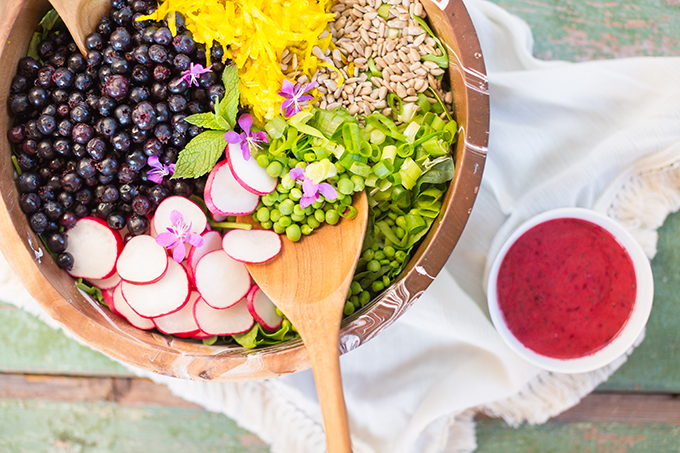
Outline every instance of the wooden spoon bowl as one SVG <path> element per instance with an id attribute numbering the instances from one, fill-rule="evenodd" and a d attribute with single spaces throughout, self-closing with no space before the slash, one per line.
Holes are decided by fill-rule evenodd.
<path id="1" fill-rule="evenodd" d="M 199 380 L 238 381 L 269 378 L 302 370 L 310 366 L 308 354 L 300 339 L 251 351 L 232 346 L 206 346 L 198 342 L 172 338 L 153 331 L 141 331 L 130 326 L 126 321 L 85 297 L 75 288 L 73 279 L 54 264 L 38 237 L 30 230 L 26 217 L 18 205 L 18 194 L 11 162 L 12 148 L 5 138 L 12 121 L 6 108 L 10 85 L 20 58 L 25 56 L 33 33 L 42 17 L 52 7 L 47 0 L 1 0 L 0 5 L 0 118 L 0 217 L 1 249 L 12 268 L 45 312 L 81 341 L 121 361 L 155 373 Z M 395 283 L 363 308 L 343 320 L 340 329 L 340 352 L 344 353 L 368 341 L 399 318 L 429 285 L 445 263 L 459 238 L 472 209 L 482 176 L 488 139 L 489 113 L 488 92 L 483 58 L 473 25 L 461 0 L 442 1 L 443 8 L 435 0 L 423 0 L 434 29 L 450 51 L 451 68 L 449 74 L 455 105 L 455 118 L 459 126 L 459 138 L 452 151 L 457 169 L 443 201 L 442 212 Z M 109 0 L 92 0 L 92 6 Z"/>

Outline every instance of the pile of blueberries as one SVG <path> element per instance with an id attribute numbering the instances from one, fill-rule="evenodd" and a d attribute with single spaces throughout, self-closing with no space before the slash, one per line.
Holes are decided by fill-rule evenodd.
<path id="1" fill-rule="evenodd" d="M 203 129 L 183 121 L 187 115 L 211 111 L 225 93 L 221 80 L 223 49 L 218 45 L 211 47 L 212 72 L 201 75 L 198 84 L 189 85 L 182 77 L 192 62 L 206 65 L 206 50 L 195 42 L 184 27 L 182 17 L 176 16 L 177 34 L 173 36 L 166 22 L 138 21 L 139 16 L 151 13 L 155 7 L 155 0 L 111 0 L 111 12 L 99 21 L 95 31 L 86 38 L 87 54 L 83 56 L 62 24 L 48 32 L 37 48 L 38 60 L 29 56 L 21 59 L 11 85 L 9 108 L 14 117 L 14 124 L 8 135 L 20 173 L 17 182 L 20 193 L 20 208 L 27 214 L 32 230 L 41 235 L 50 251 L 56 256 L 59 267 L 67 269 L 73 265 L 73 258 L 66 252 L 67 238 L 65 231 L 74 226 L 78 218 L 96 215 L 117 231 L 127 228 L 127 238 L 148 232 L 149 217 L 162 200 L 171 195 L 189 196 L 202 193 L 206 178 L 192 180 L 170 179 L 167 175 L 160 185 L 147 178 L 149 156 L 157 156 L 164 165 L 175 164 L 179 151 Z"/>

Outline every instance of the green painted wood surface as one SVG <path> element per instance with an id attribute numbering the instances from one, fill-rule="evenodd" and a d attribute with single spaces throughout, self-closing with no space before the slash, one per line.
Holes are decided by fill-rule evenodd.
<path id="1" fill-rule="evenodd" d="M 127 376 L 131 375 L 125 367 L 92 349 L 66 337 L 63 333 L 48 326 L 30 314 L 11 305 L 0 302 L 0 368 L 0 372 L 91 375 Z"/>
<path id="2" fill-rule="evenodd" d="M 673 424 L 650 423 L 642 424 L 616 423 L 564 423 L 548 422 L 542 425 L 530 426 L 523 426 L 517 429 L 508 429 L 503 421 L 492 419 L 484 419 L 477 422 L 478 448 L 475 453 L 676 453 L 680 452 L 680 426 Z"/>
<path id="3" fill-rule="evenodd" d="M 680 213 L 674 213 L 667 217 L 659 232 L 658 251 L 652 262 L 655 288 L 654 304 L 646 330 L 646 337 L 642 344 L 635 349 L 625 364 L 606 382 L 600 386 L 599 390 L 630 390 L 656 392 L 680 393 L 680 290 L 680 217 Z"/>
<path id="4" fill-rule="evenodd" d="M 680 3 L 672 0 L 641 0 L 629 1 L 621 0 L 599 1 L 569 0 L 491 0 L 524 20 L 531 26 L 535 39 L 535 55 L 540 58 L 580 61 L 621 57 L 646 56 L 680 55 Z"/>
<path id="5" fill-rule="evenodd" d="M 70 403 L 12 400 L 0 400 L 0 451 L 7 453 L 32 453 L 55 452 L 84 453 L 238 453 L 243 452 L 264 453 L 269 451 L 267 445 L 253 435 L 237 427 L 234 422 L 225 417 L 200 410 L 190 409 L 170 409 L 147 407 L 126 407 L 109 403 Z"/>

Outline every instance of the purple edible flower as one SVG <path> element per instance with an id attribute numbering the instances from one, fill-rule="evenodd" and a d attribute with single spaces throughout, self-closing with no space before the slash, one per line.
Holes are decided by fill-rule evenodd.
<path id="1" fill-rule="evenodd" d="M 172 163 L 166 166 L 160 162 L 158 156 L 150 156 L 147 161 L 147 163 L 152 169 L 147 172 L 148 176 L 148 179 L 158 184 L 162 183 L 164 176 L 173 175 L 175 170 L 175 165 L 176 164 Z"/>
<path id="2" fill-rule="evenodd" d="M 189 86 L 195 83 L 198 87 L 199 83 L 198 78 L 202 74 L 211 72 L 212 65 L 205 68 L 200 64 L 190 63 L 190 69 L 184 71 L 181 76 L 179 80 L 184 80 L 188 82 Z"/>
<path id="3" fill-rule="evenodd" d="M 263 142 L 268 143 L 268 139 L 265 131 L 251 132 L 251 128 L 253 123 L 252 117 L 248 114 L 242 114 L 238 120 L 239 125 L 243 131 L 241 134 L 233 131 L 229 131 L 225 133 L 225 140 L 232 144 L 240 144 L 244 159 L 248 161 L 251 155 L 257 153 L 261 147 L 259 143 Z"/>
<path id="4" fill-rule="evenodd" d="M 313 96 L 303 95 L 318 85 L 317 84 L 316 80 L 308 84 L 294 84 L 288 80 L 284 79 L 279 95 L 285 98 L 281 106 L 281 113 L 287 118 L 291 117 L 302 110 L 304 103 L 313 99 Z"/>
<path id="5" fill-rule="evenodd" d="M 180 264 L 185 259 L 186 249 L 184 243 L 188 242 L 195 247 L 199 247 L 203 245 L 203 239 L 201 235 L 194 233 L 190 233 L 192 222 L 185 223 L 183 216 L 178 210 L 172 210 L 170 216 L 172 226 L 167 228 L 167 232 L 160 233 L 156 238 L 156 243 L 161 246 L 169 249 L 174 248 L 173 255 L 173 259 Z"/>
<path id="6" fill-rule="evenodd" d="M 297 167 L 290 170 L 289 175 L 292 179 L 298 182 L 302 181 L 303 195 L 300 200 L 300 205 L 303 209 L 312 204 L 319 199 L 320 194 L 330 201 L 337 199 L 337 191 L 330 183 L 322 182 L 316 185 L 305 173 L 304 169 Z"/>

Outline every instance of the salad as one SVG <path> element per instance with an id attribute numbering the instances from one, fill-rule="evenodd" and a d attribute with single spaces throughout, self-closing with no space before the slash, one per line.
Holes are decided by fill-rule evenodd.
<path id="1" fill-rule="evenodd" d="M 231 341 L 248 348 L 278 343 L 296 336 L 294 327 L 251 280 L 244 263 L 266 261 L 279 253 L 282 236 L 297 242 L 324 224 L 335 225 L 353 218 L 352 195 L 365 190 L 369 201 L 369 221 L 364 246 L 345 305 L 345 316 L 359 310 L 394 281 L 440 211 L 443 197 L 455 168 L 449 151 L 458 134 L 445 72 L 448 66 L 447 50 L 428 26 L 425 10 L 418 0 L 277 1 L 273 0 L 111 0 L 111 10 L 86 39 L 87 54 L 81 55 L 54 10 L 42 20 L 12 82 L 8 105 L 16 121 L 9 132 L 22 210 L 58 265 L 76 278 L 78 286 L 137 327 L 211 343 Z M 263 229 L 238 221 L 250 215 Z"/>

